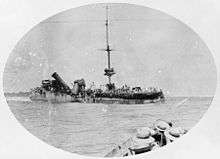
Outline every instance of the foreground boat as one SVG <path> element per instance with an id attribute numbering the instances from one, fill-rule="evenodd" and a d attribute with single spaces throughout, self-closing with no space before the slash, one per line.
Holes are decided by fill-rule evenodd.
<path id="1" fill-rule="evenodd" d="M 121 144 L 119 144 L 115 147 L 108 153 L 103 157 L 120 157 L 131 156 L 148 152 L 154 150 L 158 148 L 166 145 L 176 140 L 182 136 L 187 133 L 187 130 L 183 129 L 180 127 L 173 127 L 173 123 L 165 121 L 160 119 L 156 121 L 156 123 L 152 128 L 148 127 L 143 127 L 138 129 L 136 135 L 129 138 L 124 142 Z"/>

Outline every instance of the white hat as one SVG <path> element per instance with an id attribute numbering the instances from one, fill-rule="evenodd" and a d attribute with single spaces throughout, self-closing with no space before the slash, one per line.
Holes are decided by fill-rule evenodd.
<path id="1" fill-rule="evenodd" d="M 133 144 L 132 148 L 134 149 L 138 149 L 146 147 L 151 146 L 151 144 L 156 140 L 152 137 L 151 136 L 151 129 L 147 127 L 145 127 L 137 129 L 137 133 L 135 137 L 133 137 Z"/>
<path id="2" fill-rule="evenodd" d="M 156 134 L 156 131 L 149 127 L 140 127 L 142 128 L 137 129 L 137 135 L 141 135 L 139 136 L 144 135 L 150 136 L 149 135 L 151 136 Z"/>
<path id="3" fill-rule="evenodd" d="M 171 139 L 169 140 L 173 141 L 180 137 L 186 133 L 186 130 L 185 130 L 180 127 L 175 127 L 177 128 L 172 128 L 166 131 L 165 131 L 164 135 L 165 133 L 166 138 Z"/>
<path id="4" fill-rule="evenodd" d="M 154 125 L 154 127 L 158 130 L 163 132 L 170 128 L 171 127 L 168 122 L 167 122 L 163 120 L 157 120 Z"/>

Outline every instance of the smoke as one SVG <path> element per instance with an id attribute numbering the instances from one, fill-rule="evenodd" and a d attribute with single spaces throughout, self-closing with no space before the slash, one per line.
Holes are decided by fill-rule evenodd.
<path id="1" fill-rule="evenodd" d="M 43 79 L 48 79 L 48 76 L 50 71 L 48 70 L 50 70 L 50 66 L 48 61 L 46 58 L 43 62 L 42 76 Z"/>

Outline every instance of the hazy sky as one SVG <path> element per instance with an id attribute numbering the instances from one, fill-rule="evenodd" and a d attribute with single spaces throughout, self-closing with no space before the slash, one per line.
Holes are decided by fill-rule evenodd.
<path id="1" fill-rule="evenodd" d="M 143 87 L 156 86 L 161 88 L 172 96 L 213 96 L 216 85 L 216 70 L 212 56 L 210 52 L 198 35 L 185 25 L 174 18 L 155 10 L 149 8 L 125 4 L 109 4 L 110 31 L 110 45 L 114 50 L 111 57 L 113 66 L 116 72 L 112 79 L 115 84 L 119 86 L 125 83 L 132 86 L 139 86 Z M 10 55 L 5 68 L 4 75 L 4 92 L 25 91 L 40 85 L 42 79 L 48 79 L 55 70 L 69 84 L 75 80 L 81 78 L 86 80 L 87 85 L 94 81 L 97 85 L 106 83 L 107 79 L 104 75 L 104 68 L 107 67 L 107 57 L 105 52 L 100 50 L 105 48 L 105 4 L 95 4 L 69 10 L 58 14 L 40 23 L 27 33 L 18 43 Z"/>

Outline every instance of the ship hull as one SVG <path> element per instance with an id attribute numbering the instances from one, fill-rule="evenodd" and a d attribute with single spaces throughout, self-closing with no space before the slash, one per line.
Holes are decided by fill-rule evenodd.
<path id="1" fill-rule="evenodd" d="M 165 98 L 164 97 L 162 92 L 155 92 L 151 93 L 96 93 L 95 97 L 100 98 L 114 98 L 118 99 L 133 100 L 153 100 L 161 98 Z"/>
<path id="2" fill-rule="evenodd" d="M 162 101 L 162 100 L 158 98 L 159 99 L 131 99 L 115 98 L 95 98 L 90 100 L 94 100 L 92 101 L 87 102 L 90 103 L 98 103 L 113 104 L 141 104 L 154 103 Z"/>
<path id="3" fill-rule="evenodd" d="M 49 92 L 45 92 L 45 94 L 35 94 L 30 96 L 30 99 L 33 101 L 42 101 L 54 103 L 58 103 L 73 102 L 77 102 L 77 99 L 72 96 L 65 94 L 57 94 Z"/>
<path id="4" fill-rule="evenodd" d="M 30 99 L 33 101 L 42 101 L 54 103 L 63 103 L 70 102 L 89 103 L 96 103 L 115 104 L 113 103 L 122 104 L 142 104 L 151 103 L 160 102 L 164 100 L 160 94 L 144 95 L 137 94 L 128 96 L 129 95 L 123 96 L 122 94 L 120 95 L 115 96 L 111 94 L 103 94 L 99 96 L 95 97 L 86 96 L 85 98 L 81 98 L 68 95 L 64 94 L 56 94 L 49 92 L 45 92 L 45 94 L 35 94 L 30 96 Z"/>

